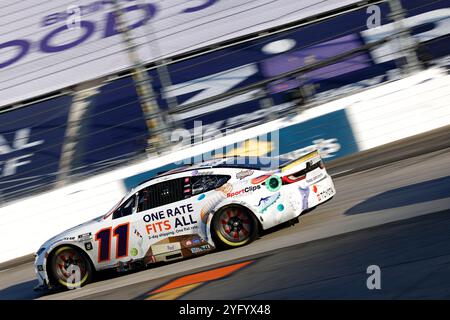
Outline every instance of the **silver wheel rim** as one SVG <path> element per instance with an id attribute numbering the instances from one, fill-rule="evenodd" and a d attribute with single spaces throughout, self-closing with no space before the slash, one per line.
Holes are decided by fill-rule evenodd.
<path id="1" fill-rule="evenodd" d="M 252 228 L 250 219 L 247 214 L 242 208 L 233 207 L 223 210 L 219 217 L 218 223 L 219 231 L 225 238 L 227 240 L 231 242 L 241 242 L 248 239 Z"/>
<path id="2" fill-rule="evenodd" d="M 66 249 L 58 253 L 55 260 L 55 268 L 57 276 L 59 279 L 67 283 L 71 282 L 75 283 L 76 279 L 82 280 L 85 276 L 87 271 L 85 259 L 75 250 L 70 249 Z M 79 277 L 73 275 L 75 273 L 74 269 L 79 269 L 80 273 Z"/>

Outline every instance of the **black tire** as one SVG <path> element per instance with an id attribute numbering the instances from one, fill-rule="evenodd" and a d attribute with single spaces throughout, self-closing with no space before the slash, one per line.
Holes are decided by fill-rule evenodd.
<path id="1" fill-rule="evenodd" d="M 258 223 L 255 217 L 247 208 L 236 205 L 232 205 L 220 209 L 214 216 L 212 223 L 213 232 L 217 246 L 224 249 L 240 247 L 250 243 L 255 240 L 258 234 Z"/>
<path id="2" fill-rule="evenodd" d="M 51 275 L 55 285 L 67 289 L 73 289 L 81 287 L 91 282 L 93 273 L 93 269 L 88 257 L 81 250 L 71 246 L 65 245 L 58 248 L 52 253 L 49 267 L 50 269 Z M 78 270 L 80 274 L 76 274 Z"/>
<path id="3" fill-rule="evenodd" d="M 287 225 L 290 226 L 294 226 L 294 225 L 299 223 L 299 217 L 296 217 L 292 219 L 287 222 Z"/>

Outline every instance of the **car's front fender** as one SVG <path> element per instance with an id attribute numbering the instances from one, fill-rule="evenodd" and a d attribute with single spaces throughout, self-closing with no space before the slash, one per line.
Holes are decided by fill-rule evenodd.
<path id="1" fill-rule="evenodd" d="M 70 246 L 75 247 L 86 254 L 95 270 L 95 264 L 92 263 L 92 258 L 84 249 L 81 242 L 74 240 L 68 240 L 62 239 L 49 244 L 45 244 L 46 249 L 35 258 L 35 269 L 39 283 L 39 285 L 49 288 L 51 284 L 50 282 L 49 267 L 49 259 L 53 253 L 56 249 L 62 246 Z"/>

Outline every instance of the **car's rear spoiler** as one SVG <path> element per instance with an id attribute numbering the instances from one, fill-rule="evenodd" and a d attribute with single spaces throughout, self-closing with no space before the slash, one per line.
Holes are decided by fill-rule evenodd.
<path id="1" fill-rule="evenodd" d="M 281 166 L 278 168 L 282 171 L 280 172 L 286 172 L 302 163 L 306 162 L 311 159 L 316 157 L 320 157 L 320 155 L 317 149 L 316 149 L 289 162 L 285 163 Z"/>

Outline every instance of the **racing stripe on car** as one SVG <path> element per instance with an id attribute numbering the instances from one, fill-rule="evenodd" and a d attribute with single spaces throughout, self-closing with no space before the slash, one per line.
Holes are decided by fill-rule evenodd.
<path id="1" fill-rule="evenodd" d="M 232 274 L 246 266 L 254 262 L 254 260 L 244 262 L 210 270 L 197 273 L 185 276 L 175 279 L 159 288 L 149 292 L 148 297 L 144 300 L 172 300 L 177 299 L 183 295 L 193 290 L 204 283 L 224 278 Z"/>

